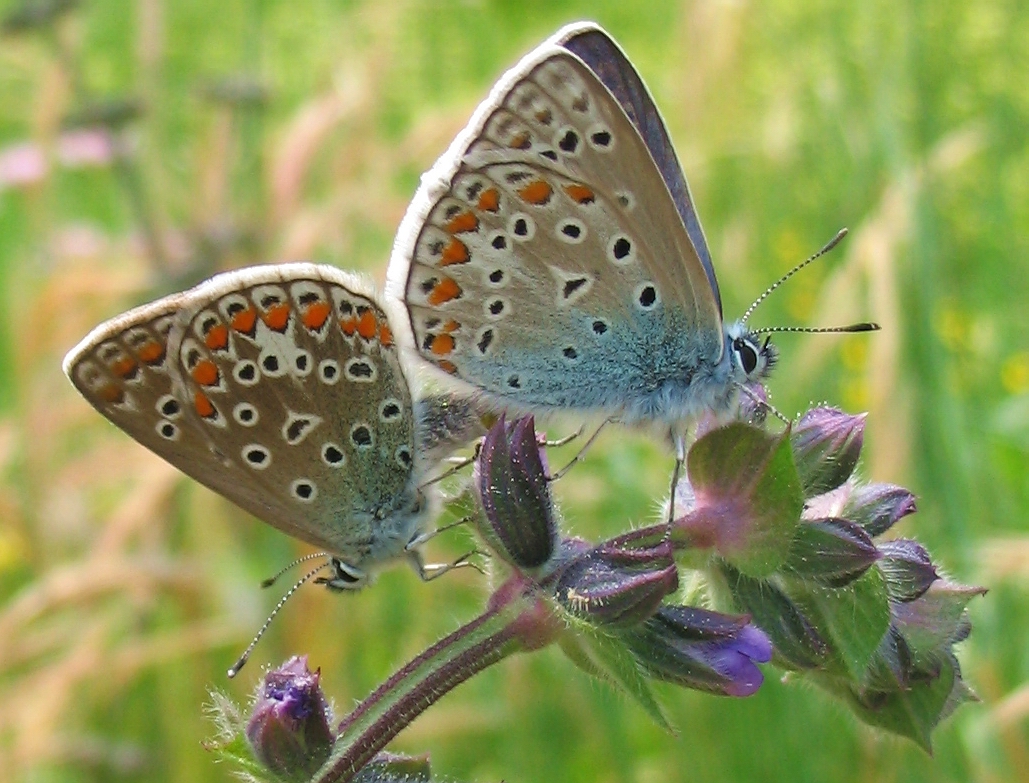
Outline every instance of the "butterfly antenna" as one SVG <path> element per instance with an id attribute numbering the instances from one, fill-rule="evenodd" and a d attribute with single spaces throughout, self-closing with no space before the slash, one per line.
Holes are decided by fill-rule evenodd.
<path id="1" fill-rule="evenodd" d="M 280 578 L 286 573 L 302 563 L 321 557 L 330 557 L 331 555 L 326 552 L 319 552 L 304 556 L 293 561 L 281 569 L 274 575 L 262 581 L 260 586 L 263 588 L 271 587 Z"/>
<path id="2" fill-rule="evenodd" d="M 752 334 L 764 334 L 784 332 L 825 333 L 856 333 L 877 331 L 881 329 L 880 325 L 873 322 L 864 322 L 844 326 L 832 327 L 770 327 L 760 328 L 752 330 Z"/>
<path id="3" fill-rule="evenodd" d="M 228 669 L 227 675 L 230 679 L 235 677 L 244 666 L 259 641 L 267 630 L 273 620 L 287 601 L 298 589 L 321 571 L 327 568 L 332 563 L 325 563 L 305 575 L 292 586 L 279 601 L 249 645 L 233 666 Z"/>
<path id="4" fill-rule="evenodd" d="M 793 268 L 763 292 L 751 305 L 745 312 L 740 321 L 745 322 L 760 303 L 764 301 L 770 294 L 790 278 L 811 263 L 827 253 L 837 246 L 848 233 L 848 229 L 842 228 L 828 243 L 817 252 Z"/>

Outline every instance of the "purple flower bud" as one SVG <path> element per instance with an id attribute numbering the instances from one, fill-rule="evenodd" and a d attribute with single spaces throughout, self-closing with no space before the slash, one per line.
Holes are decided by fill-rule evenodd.
<path id="1" fill-rule="evenodd" d="M 879 565 L 885 579 L 890 598 L 897 602 L 911 602 L 922 596 L 939 577 L 926 549 L 916 541 L 905 539 L 896 539 L 881 543 L 879 548 L 883 558 Z"/>
<path id="2" fill-rule="evenodd" d="M 861 526 L 844 519 L 830 518 L 804 522 L 798 528 L 795 534 L 785 568 L 794 575 L 804 578 L 809 578 L 832 587 L 841 587 L 853 581 L 863 574 L 880 556 L 870 537 Z"/>
<path id="3" fill-rule="evenodd" d="M 771 661 L 772 645 L 767 636 L 745 617 L 731 616 L 689 606 L 665 606 L 642 625 L 625 632 L 624 638 L 637 659 L 647 672 L 656 678 L 715 694 L 743 697 L 754 694 L 763 682 L 763 674 L 755 664 Z"/>
<path id="4" fill-rule="evenodd" d="M 856 487 L 847 500 L 842 516 L 860 525 L 873 537 L 881 535 L 891 528 L 898 520 L 917 510 L 914 495 L 905 488 L 887 484 L 872 484 L 864 486 Z"/>
<path id="5" fill-rule="evenodd" d="M 485 524 L 480 525 L 481 533 L 496 554 L 517 568 L 528 571 L 545 570 L 557 549 L 558 533 L 548 479 L 531 417 L 525 417 L 509 425 L 502 415 L 485 437 L 477 460 L 474 480 L 485 516 Z"/>
<path id="6" fill-rule="evenodd" d="M 856 466 L 862 445 L 865 415 L 851 416 L 837 409 L 824 407 L 809 410 L 792 430 L 791 440 L 796 465 L 807 499 L 837 488 L 848 479 Z"/>
<path id="7" fill-rule="evenodd" d="M 306 781 L 320 768 L 330 755 L 334 742 L 328 706 L 319 685 L 320 671 L 309 672 L 306 655 L 292 658 L 279 668 L 266 674 L 246 728 L 246 737 L 258 761 L 283 780 L 292 781 Z"/>
<path id="8" fill-rule="evenodd" d="M 555 599 L 571 614 L 598 624 L 634 625 L 641 623 L 655 613 L 665 597 L 678 589 L 677 569 L 671 555 L 671 546 L 667 541 L 649 548 L 634 548 L 630 546 L 619 546 L 616 540 L 594 548 L 573 559 L 563 567 L 553 589 Z"/>

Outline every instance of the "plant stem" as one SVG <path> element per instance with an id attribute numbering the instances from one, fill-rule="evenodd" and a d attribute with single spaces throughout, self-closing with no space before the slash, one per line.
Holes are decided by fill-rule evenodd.
<path id="1" fill-rule="evenodd" d="M 493 606 L 477 618 L 426 650 L 393 675 L 341 722 L 333 754 L 314 779 L 315 783 L 347 783 L 405 727 L 426 709 L 459 684 L 488 667 L 525 648 L 517 621 L 532 604 L 531 597 L 519 593 L 508 602 Z"/>

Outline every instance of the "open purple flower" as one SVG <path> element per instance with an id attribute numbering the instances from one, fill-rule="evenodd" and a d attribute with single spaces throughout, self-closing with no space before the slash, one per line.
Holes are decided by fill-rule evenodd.
<path id="1" fill-rule="evenodd" d="M 753 695 L 763 683 L 763 674 L 756 664 L 771 661 L 772 644 L 764 632 L 752 624 L 747 616 L 733 616 L 687 606 L 665 606 L 644 624 L 626 633 L 624 637 L 643 668 L 654 677 L 688 687 L 716 694 L 740 697 Z"/>

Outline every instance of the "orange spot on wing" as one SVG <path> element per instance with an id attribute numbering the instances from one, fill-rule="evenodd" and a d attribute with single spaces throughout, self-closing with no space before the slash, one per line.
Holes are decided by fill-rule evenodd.
<path id="1" fill-rule="evenodd" d="M 455 349 L 455 340 L 450 334 L 439 334 L 434 337 L 430 346 L 431 352 L 438 356 L 442 356 L 450 354 Z"/>
<path id="2" fill-rule="evenodd" d="M 525 132 L 521 132 L 512 137 L 509 143 L 509 147 L 522 150 L 527 149 L 531 146 L 531 139 L 529 133 Z"/>
<path id="3" fill-rule="evenodd" d="M 479 225 L 479 221 L 473 212 L 469 211 L 465 211 L 453 217 L 446 226 L 447 232 L 453 234 L 475 231 Z"/>
<path id="4" fill-rule="evenodd" d="M 378 327 L 377 320 L 374 313 L 370 310 L 365 310 L 359 317 L 357 323 L 357 332 L 362 338 L 371 339 L 375 336 Z"/>
<path id="5" fill-rule="evenodd" d="M 553 192 L 551 186 L 545 181 L 540 178 L 529 183 L 519 191 L 519 195 L 526 201 L 532 204 L 537 205 L 547 204 Z"/>
<path id="6" fill-rule="evenodd" d="M 125 397 L 125 392 L 120 386 L 114 383 L 109 383 L 99 390 L 99 395 L 101 399 L 110 404 L 118 404 L 124 401 Z"/>
<path id="7" fill-rule="evenodd" d="M 203 386 L 212 386 L 218 384 L 219 374 L 218 368 L 212 360 L 202 360 L 193 368 L 191 374 L 193 379 L 199 384 Z"/>
<path id="8" fill-rule="evenodd" d="M 139 359 L 149 365 L 155 365 L 160 363 L 165 358 L 165 346 L 157 341 L 151 341 L 140 347 L 137 353 Z"/>
<path id="9" fill-rule="evenodd" d="M 481 193 L 477 206 L 479 210 L 495 213 L 499 208 L 499 194 L 496 188 L 489 188 Z"/>
<path id="10" fill-rule="evenodd" d="M 248 308 L 235 314 L 232 318 L 231 325 L 234 330 L 243 334 L 252 335 L 255 329 L 257 314 L 255 308 Z"/>
<path id="11" fill-rule="evenodd" d="M 393 343 L 393 335 L 388 325 L 384 323 L 380 324 L 379 333 L 379 340 L 383 347 L 390 347 Z"/>
<path id="12" fill-rule="evenodd" d="M 211 418 L 217 416 L 217 411 L 207 396 L 204 393 L 197 391 L 194 397 L 194 407 L 199 416 L 206 418 Z"/>
<path id="13" fill-rule="evenodd" d="M 340 319 L 340 327 L 344 334 L 349 337 L 354 335 L 357 330 L 357 319 L 354 317 Z"/>
<path id="14" fill-rule="evenodd" d="M 469 252 L 467 246 L 454 237 L 443 251 L 440 266 L 446 266 L 456 264 L 462 264 L 468 262 L 470 258 Z"/>
<path id="15" fill-rule="evenodd" d="M 444 277 L 440 282 L 436 284 L 426 299 L 430 305 L 436 306 L 459 297 L 462 293 L 462 289 L 452 278 Z"/>
<path id="16" fill-rule="evenodd" d="M 281 332 L 285 331 L 288 323 L 290 311 L 290 305 L 287 303 L 279 303 L 271 307 L 262 315 L 262 319 L 267 326 L 274 331 Z"/>
<path id="17" fill-rule="evenodd" d="M 228 328 L 223 324 L 216 324 L 209 329 L 205 335 L 205 345 L 211 350 L 224 350 L 228 344 Z"/>
<path id="18" fill-rule="evenodd" d="M 304 311 L 302 315 L 302 322 L 306 328 L 316 331 L 321 329 L 326 322 L 331 312 L 331 306 L 328 302 L 322 301 L 317 301 L 310 304 Z"/>
<path id="19" fill-rule="evenodd" d="M 130 357 L 124 357 L 114 362 L 111 368 L 113 373 L 124 379 L 131 378 L 136 372 L 138 368 L 137 362 Z"/>
<path id="20" fill-rule="evenodd" d="M 455 320 L 448 320 L 443 326 L 443 332 L 448 334 L 452 333 L 456 331 L 460 328 L 461 324 Z"/>
<path id="21" fill-rule="evenodd" d="M 585 204 L 592 203 L 595 199 L 595 192 L 590 188 L 581 184 L 570 184 L 563 187 L 565 191 L 576 203 Z"/>
<path id="22" fill-rule="evenodd" d="M 436 362 L 437 366 L 446 372 L 453 375 L 457 374 L 457 367 L 451 362 L 447 360 L 440 360 Z"/>

